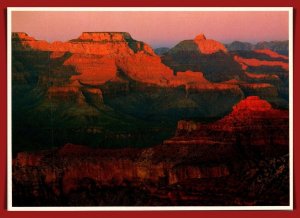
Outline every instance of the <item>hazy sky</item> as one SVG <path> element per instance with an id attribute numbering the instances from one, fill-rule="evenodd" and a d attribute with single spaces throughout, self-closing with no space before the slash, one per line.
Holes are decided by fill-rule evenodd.
<path id="1" fill-rule="evenodd" d="M 49 41 L 65 41 L 76 38 L 83 32 L 120 31 L 129 32 L 134 39 L 146 42 L 155 48 L 162 46 L 170 47 L 185 39 L 193 39 L 198 33 L 204 33 L 206 37 L 227 43 L 235 40 L 252 42 L 278 40 L 288 40 L 288 12 L 12 12 L 12 31 L 17 32 L 25 32 L 37 39 L 43 39 Z"/>

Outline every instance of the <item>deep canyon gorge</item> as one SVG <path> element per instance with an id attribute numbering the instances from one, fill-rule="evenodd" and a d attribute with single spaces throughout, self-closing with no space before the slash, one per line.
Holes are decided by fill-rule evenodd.
<path id="1" fill-rule="evenodd" d="M 12 165 L 13 206 L 228 206 L 289 205 L 289 57 L 283 52 L 236 43 L 229 46 L 199 34 L 193 39 L 181 41 L 172 48 L 155 53 L 149 44 L 133 39 L 127 32 L 84 32 L 78 38 L 63 42 L 49 42 L 37 39 L 25 33 L 15 32 L 12 36 Z"/>

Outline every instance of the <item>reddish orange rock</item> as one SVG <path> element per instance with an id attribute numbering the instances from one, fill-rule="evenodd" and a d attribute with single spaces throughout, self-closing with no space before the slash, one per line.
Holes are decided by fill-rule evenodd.
<path id="1" fill-rule="evenodd" d="M 185 85 L 186 90 L 196 90 L 200 91 L 207 90 L 239 90 L 238 86 L 234 83 L 213 83 L 207 80 L 204 76 L 202 72 L 199 72 L 188 71 L 184 72 L 177 72 L 175 76 L 169 81 L 169 86 L 174 87 Z"/>
<path id="2" fill-rule="evenodd" d="M 276 52 L 273 51 L 269 49 L 262 49 L 260 50 L 254 50 L 254 52 L 258 53 L 265 54 L 273 58 L 281 58 L 287 60 L 288 60 L 288 57 L 284 55 L 281 55 Z"/>
<path id="3" fill-rule="evenodd" d="M 222 52 L 227 53 L 227 50 L 223 44 L 214 40 L 208 39 L 207 40 L 204 34 L 199 34 L 201 35 L 196 36 L 194 40 L 194 41 L 198 46 L 199 51 L 203 54 L 212 54 L 218 52 Z"/>
<path id="4" fill-rule="evenodd" d="M 272 74 L 273 75 L 263 74 L 259 74 L 246 72 L 244 73 L 248 76 L 247 77 L 254 79 L 272 79 L 279 80 L 279 79 L 278 75 Z"/>
<path id="5" fill-rule="evenodd" d="M 239 112 L 243 110 L 258 111 L 264 111 L 271 110 L 272 108 L 271 104 L 269 103 L 265 100 L 260 99 L 258 96 L 249 96 L 244 100 L 240 101 L 237 105 L 233 107 L 233 112 Z"/>
<path id="6" fill-rule="evenodd" d="M 79 75 L 75 75 L 71 77 L 71 80 L 78 80 L 86 84 L 95 85 L 102 84 L 106 82 L 115 78 L 116 77 L 117 69 L 114 58 L 107 56 L 90 55 L 84 54 L 74 54 L 64 62 L 64 65 L 68 66 L 74 66 L 76 70 L 76 71 L 80 73 Z"/>
<path id="7" fill-rule="evenodd" d="M 138 82 L 166 87 L 175 87 L 184 85 L 188 89 L 200 90 L 213 89 L 229 89 L 236 88 L 231 85 L 225 84 L 212 83 L 205 79 L 202 72 L 194 72 L 190 71 L 182 72 L 178 72 L 174 75 L 173 70 L 163 64 L 160 57 L 156 55 L 151 47 L 145 43 L 134 40 L 128 33 L 120 32 L 84 32 L 76 39 L 65 42 L 57 42 L 49 43 L 45 41 L 36 40 L 24 33 L 13 34 L 14 38 L 18 38 L 24 47 L 43 51 L 51 51 L 51 58 L 53 59 L 62 57 L 67 52 L 71 53 L 70 57 L 65 60 L 63 65 L 68 66 L 73 66 L 79 74 L 73 75 L 70 82 L 77 81 L 87 85 L 100 85 L 110 81 L 118 81 L 118 71 L 120 70 L 129 78 Z M 224 46 L 220 43 L 213 40 L 208 40 L 203 34 L 198 36 L 194 39 L 200 47 L 201 51 L 205 54 L 213 53 L 219 51 L 227 52 Z M 61 93 L 75 91 L 74 87 L 52 87 L 49 91 L 51 97 L 51 93 Z"/>
<path id="8" fill-rule="evenodd" d="M 283 62 L 279 61 L 273 61 L 259 60 L 254 58 L 248 59 L 240 57 L 236 55 L 234 57 L 235 61 L 236 61 L 241 64 L 242 67 L 245 71 L 247 68 L 247 66 L 251 66 L 255 67 L 262 66 L 278 66 L 288 71 L 289 67 L 288 63 Z"/>
<path id="9" fill-rule="evenodd" d="M 131 38 L 130 34 L 123 32 L 83 32 L 79 37 L 78 39 L 80 40 L 87 41 L 113 41 L 115 42 L 120 41 L 124 41 Z"/>
<path id="10" fill-rule="evenodd" d="M 177 86 L 175 85 L 180 85 L 192 83 L 199 83 L 206 84 L 210 83 L 203 75 L 203 73 L 201 72 L 185 71 L 187 72 L 177 72 L 175 77 L 174 78 L 171 82 L 172 85 Z"/>
<path id="11" fill-rule="evenodd" d="M 16 32 L 12 33 L 12 40 L 28 41 L 35 41 L 35 39 L 27 34 L 23 32 Z"/>

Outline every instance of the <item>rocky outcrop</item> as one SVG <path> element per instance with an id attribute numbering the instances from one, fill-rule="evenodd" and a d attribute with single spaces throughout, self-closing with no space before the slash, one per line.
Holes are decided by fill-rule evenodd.
<path id="1" fill-rule="evenodd" d="M 259 74 L 247 72 L 244 73 L 248 76 L 246 77 L 248 77 L 252 79 L 267 79 L 274 80 L 278 80 L 280 79 L 278 75 L 274 74 L 268 75 L 270 74 Z"/>
<path id="2" fill-rule="evenodd" d="M 227 53 L 227 50 L 223 44 L 214 40 L 208 39 L 207 40 L 204 34 L 200 34 L 195 37 L 194 41 L 197 45 L 199 50 L 202 54 L 210 54 L 218 52 L 222 52 Z"/>
<path id="3" fill-rule="evenodd" d="M 263 100 L 256 96 L 251 96 L 243 100 L 233 107 L 232 113 L 217 121 L 209 124 L 198 123 L 194 121 L 179 121 L 177 129 L 177 136 L 173 139 L 166 140 L 168 144 L 176 143 L 179 141 L 185 141 L 186 144 L 196 141 L 200 142 L 203 141 L 219 141 L 223 143 L 236 144 L 243 150 L 244 149 L 250 152 L 254 152 L 256 149 L 260 152 L 265 152 L 265 155 L 272 155 L 277 152 L 281 153 L 288 152 L 289 137 L 288 134 L 288 111 L 284 110 L 277 110 L 272 108 L 271 104 L 264 100 Z M 189 134 L 189 138 L 185 136 Z"/>
<path id="4" fill-rule="evenodd" d="M 246 111 L 255 112 L 262 112 L 271 111 L 273 110 L 271 105 L 267 101 L 263 100 L 256 96 L 252 96 L 240 102 L 236 105 L 233 108 L 233 114 L 238 114 Z"/>
<path id="5" fill-rule="evenodd" d="M 252 58 L 253 59 L 246 59 L 241 57 L 235 56 L 234 57 L 235 61 L 236 61 L 241 64 L 244 70 L 247 70 L 248 66 L 254 67 L 263 66 L 272 66 L 270 67 L 276 66 L 280 67 L 285 70 L 288 71 L 288 63 L 286 63 L 279 61 L 265 61 Z"/>
<path id="6" fill-rule="evenodd" d="M 239 64 L 228 54 L 227 50 L 223 44 L 214 40 L 208 39 L 202 34 L 196 36 L 194 40 L 185 40 L 179 43 L 162 56 L 163 63 L 171 68 L 176 72 L 193 71 L 198 72 L 202 72 L 207 79 L 212 82 L 220 82 L 236 78 L 243 78 L 242 70 Z"/>
<path id="7" fill-rule="evenodd" d="M 288 108 L 287 99 L 288 93 L 285 91 L 288 89 L 289 67 L 288 57 L 277 53 L 268 49 L 261 49 L 263 50 L 239 51 L 230 52 L 234 57 L 234 59 L 239 63 L 243 70 L 245 76 L 242 81 L 239 82 L 240 87 L 243 91 L 246 96 L 253 95 L 257 95 L 261 97 L 269 100 L 274 106 L 282 108 Z"/>
<path id="8" fill-rule="evenodd" d="M 273 51 L 269 49 L 262 49 L 258 50 L 254 50 L 255 53 L 265 54 L 273 58 L 281 58 L 285 60 L 288 60 L 288 57 L 284 55 L 278 54 L 278 53 Z"/>
<path id="9" fill-rule="evenodd" d="M 236 91 L 238 94 L 240 90 L 238 86 L 234 84 L 226 83 L 213 83 L 209 81 L 204 77 L 202 72 L 197 72 L 188 71 L 184 72 L 177 72 L 176 75 L 173 80 L 170 81 L 169 86 L 174 87 L 185 86 L 187 93 L 202 91 L 203 92 L 211 90 L 218 91 L 216 92 L 223 91 Z"/>
<path id="10" fill-rule="evenodd" d="M 121 32 L 93 32 L 95 33 L 84 32 L 76 39 L 71 40 L 66 42 L 58 42 L 49 43 L 43 40 L 37 40 L 34 38 L 29 36 L 25 33 L 12 33 L 12 38 L 13 42 L 19 42 L 18 47 L 15 47 L 15 50 L 20 49 L 27 49 L 44 51 L 59 52 L 65 52 L 95 55 L 117 55 L 123 52 L 127 52 L 129 54 L 140 52 L 145 52 L 151 55 L 155 54 L 153 51 L 147 44 L 132 39 L 129 33 Z"/>

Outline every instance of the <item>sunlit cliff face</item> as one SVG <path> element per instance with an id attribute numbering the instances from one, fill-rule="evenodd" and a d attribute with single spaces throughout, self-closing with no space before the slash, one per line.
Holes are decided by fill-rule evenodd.
<path id="1" fill-rule="evenodd" d="M 242 68 L 245 70 L 247 70 L 248 66 L 258 67 L 259 66 L 278 66 L 287 71 L 289 67 L 287 63 L 280 61 L 272 61 L 260 60 L 253 58 L 247 59 L 249 58 L 243 58 L 238 56 L 234 56 L 234 60 L 241 64 Z"/>
<path id="2" fill-rule="evenodd" d="M 204 34 L 200 34 L 195 37 L 194 41 L 197 45 L 199 50 L 202 54 L 212 54 L 218 52 L 222 52 L 227 53 L 227 50 L 223 44 L 214 40 L 210 39 L 206 39 L 205 35 Z"/>
<path id="3" fill-rule="evenodd" d="M 36 40 L 25 33 L 13 33 L 13 40 L 19 40 L 22 46 L 32 49 L 51 52 L 50 58 L 54 59 L 62 57 L 65 53 L 71 53 L 71 56 L 62 63 L 67 66 L 73 66 L 79 74 L 72 76 L 72 80 L 77 80 L 85 84 L 96 85 L 102 84 L 108 81 L 113 81 L 118 80 L 118 70 L 122 70 L 128 77 L 137 81 L 161 86 L 174 87 L 184 85 L 184 86 L 205 89 L 215 88 L 217 86 L 224 89 L 233 87 L 225 84 L 213 85 L 204 78 L 202 73 L 189 71 L 185 72 L 177 72 L 175 76 L 172 70 L 162 63 L 160 57 L 155 54 L 150 46 L 142 42 L 137 41 L 131 38 L 130 34 L 125 32 L 84 32 L 76 39 L 65 42 L 57 42 L 49 43 L 45 41 Z M 219 42 L 212 40 L 207 40 L 204 35 L 198 35 L 195 39 L 201 53 L 208 54 L 221 51 L 227 52 L 224 46 Z"/>

